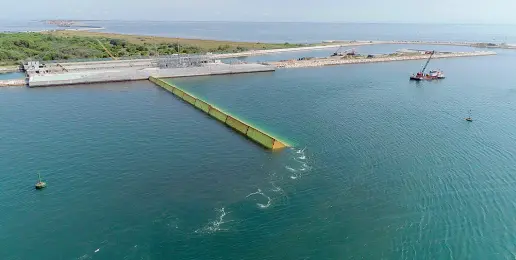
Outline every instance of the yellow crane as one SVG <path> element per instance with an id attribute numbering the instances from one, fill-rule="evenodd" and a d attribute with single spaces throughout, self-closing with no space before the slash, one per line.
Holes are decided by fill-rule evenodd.
<path id="1" fill-rule="evenodd" d="M 106 52 L 113 60 L 117 60 L 117 58 L 103 45 L 101 41 L 97 39 L 97 41 Z"/>

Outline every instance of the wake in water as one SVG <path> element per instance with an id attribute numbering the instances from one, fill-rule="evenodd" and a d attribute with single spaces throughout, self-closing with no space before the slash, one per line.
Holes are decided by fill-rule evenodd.
<path id="1" fill-rule="evenodd" d="M 289 162 L 289 165 L 285 165 L 285 169 L 290 172 L 290 177 L 293 181 L 299 178 L 303 175 L 311 170 L 311 168 L 308 164 L 307 161 L 307 157 L 305 153 L 306 147 L 302 149 L 298 149 L 292 148 L 294 152 L 294 156 L 290 159 L 292 159 L 290 164 Z"/>
<path id="2" fill-rule="evenodd" d="M 195 233 L 205 234 L 209 234 L 214 233 L 218 231 L 228 231 L 228 229 L 225 229 L 220 226 L 224 224 L 229 222 L 231 221 L 224 221 L 224 217 L 231 212 L 226 212 L 224 206 L 223 208 L 217 209 L 216 210 L 219 214 L 218 219 L 210 222 L 204 227 L 200 229 L 195 230 Z"/>
<path id="3" fill-rule="evenodd" d="M 275 192 L 283 193 L 283 189 L 281 187 L 277 186 L 276 185 L 274 181 L 272 181 L 270 182 L 273 187 L 272 191 Z"/>
<path id="4" fill-rule="evenodd" d="M 287 163 L 277 166 L 284 167 L 284 169 L 277 169 L 270 174 L 268 179 L 271 187 L 265 189 L 265 193 L 259 186 L 256 191 L 249 194 L 244 198 L 253 198 L 256 202 L 256 206 L 260 209 L 266 209 L 273 205 L 286 205 L 290 202 L 286 192 L 281 188 L 280 184 L 284 182 L 284 178 L 287 179 L 289 178 L 295 180 L 307 174 L 312 168 L 308 163 L 308 157 L 305 152 L 306 148 L 298 149 L 291 148 L 291 150 L 287 150 Z M 225 212 L 225 208 L 221 208 L 216 210 L 219 213 L 218 218 L 214 221 L 210 221 L 207 225 L 202 228 L 195 230 L 195 233 L 208 234 L 214 233 L 220 231 L 229 231 L 221 226 L 231 221 L 224 221 L 225 216 L 231 212 Z"/>
<path id="5" fill-rule="evenodd" d="M 245 197 L 248 198 L 255 195 L 260 195 L 266 198 L 267 198 L 267 204 L 257 203 L 257 206 L 262 209 L 267 208 L 271 205 L 271 198 L 264 194 L 261 190 L 259 188 L 257 192 L 250 193 L 250 194 Z"/>

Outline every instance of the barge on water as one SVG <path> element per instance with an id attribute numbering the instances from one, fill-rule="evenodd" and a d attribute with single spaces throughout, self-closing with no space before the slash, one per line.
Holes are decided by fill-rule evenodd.
<path id="1" fill-rule="evenodd" d="M 419 72 L 410 76 L 410 80 L 420 81 L 423 80 L 429 80 L 444 79 L 445 77 L 441 70 L 433 70 L 426 74 L 425 75 L 425 71 L 432 57 L 435 53 L 435 51 L 432 51 L 422 70 Z"/>

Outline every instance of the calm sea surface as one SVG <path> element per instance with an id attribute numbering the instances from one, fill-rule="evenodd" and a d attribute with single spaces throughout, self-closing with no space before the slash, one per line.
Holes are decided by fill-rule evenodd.
<path id="1" fill-rule="evenodd" d="M 513 259 L 516 252 L 516 187 L 516 79 L 512 76 L 516 63 L 516 52 L 500 50 L 498 56 L 434 60 L 429 67 L 443 69 L 448 78 L 437 82 L 408 82 L 409 74 L 419 69 L 423 61 L 414 61 L 284 70 L 268 73 L 175 79 L 171 82 L 291 142 L 295 147 L 274 153 L 263 149 L 149 82 L 139 82 L 28 89 L 19 87 L 0 88 L 0 152 L 0 260 L 111 259 Z M 418 46 L 368 46 L 367 52 L 379 53 Z M 49 185 L 43 192 L 32 189 L 39 171 Z M 465 122 L 471 108 L 474 122 Z M 235 32 L 234 38 L 245 37 Z M 304 31 L 306 38 L 314 34 Z"/>
<path id="2" fill-rule="evenodd" d="M 241 41 L 311 43 L 326 40 L 428 40 L 502 42 L 516 43 L 516 25 L 487 25 L 465 24 L 389 24 L 367 23 L 284 23 L 270 22 L 266 23 L 246 22 L 185 22 L 163 21 L 119 21 L 108 20 L 104 21 L 83 21 L 82 24 L 106 28 L 104 32 L 147 35 L 209 39 L 215 39 Z M 57 29 L 58 27 L 45 24 L 39 21 L 5 20 L 0 19 L 0 31 L 32 31 Z"/>

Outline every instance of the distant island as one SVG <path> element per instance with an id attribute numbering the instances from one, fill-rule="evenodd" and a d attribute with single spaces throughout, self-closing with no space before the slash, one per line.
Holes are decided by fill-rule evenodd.
<path id="1" fill-rule="evenodd" d="M 58 27 L 63 27 L 67 28 L 74 27 L 88 28 L 103 29 L 103 27 L 95 26 L 88 25 L 83 23 L 83 21 L 67 20 L 44 20 L 43 22 L 50 25 L 54 25 Z"/>

